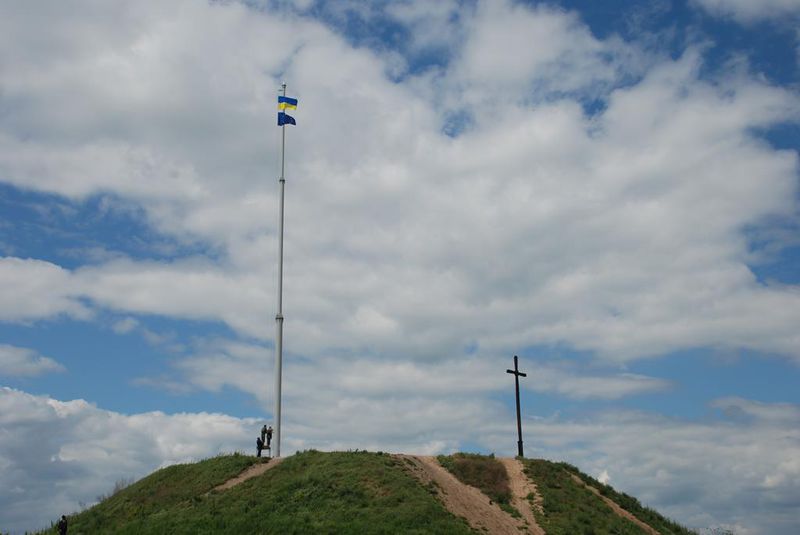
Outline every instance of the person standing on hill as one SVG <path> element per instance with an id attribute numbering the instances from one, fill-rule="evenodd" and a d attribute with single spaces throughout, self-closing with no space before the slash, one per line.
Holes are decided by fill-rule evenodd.
<path id="1" fill-rule="evenodd" d="M 266 424 L 262 426 L 261 431 L 261 441 L 264 442 L 265 442 L 265 438 L 267 433 L 267 426 Z"/>
<path id="2" fill-rule="evenodd" d="M 62 516 L 57 525 L 59 535 L 67 535 L 68 529 L 68 523 L 67 519 L 65 515 L 62 515 Z"/>
<path id="3" fill-rule="evenodd" d="M 271 426 L 268 426 L 270 427 L 266 429 L 266 446 L 267 448 L 271 448 L 271 442 L 273 431 Z"/>
<path id="4" fill-rule="evenodd" d="M 264 448 L 264 443 L 260 437 L 257 437 L 257 442 L 256 440 L 257 448 L 257 457 L 261 457 L 261 453 L 263 448 Z"/>

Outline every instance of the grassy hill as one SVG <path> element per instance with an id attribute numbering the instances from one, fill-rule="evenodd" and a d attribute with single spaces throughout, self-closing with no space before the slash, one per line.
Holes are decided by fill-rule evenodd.
<path id="1" fill-rule="evenodd" d="M 461 534 L 474 533 L 466 519 L 455 517 L 442 505 L 435 482 L 421 483 L 408 468 L 408 459 L 381 453 L 353 452 L 326 453 L 307 451 L 286 458 L 279 464 L 262 474 L 224 491 L 212 490 L 261 460 L 238 454 L 212 458 L 193 464 L 177 465 L 162 469 L 116 493 L 90 509 L 70 517 L 70 534 L 213 533 L 217 534 L 266 533 L 359 533 Z M 584 480 L 665 535 L 691 533 L 651 510 L 644 508 L 635 500 L 595 481 L 568 465 L 525 459 L 524 471 L 538 483 L 543 499 L 543 510 L 536 512 L 536 521 L 549 533 L 589 534 L 640 533 L 636 525 L 613 514 L 597 495 L 585 489 L 580 481 Z M 510 514 L 518 513 L 508 506 L 502 471 L 492 463 L 493 456 L 440 457 L 440 463 L 467 484 L 484 490 Z"/>

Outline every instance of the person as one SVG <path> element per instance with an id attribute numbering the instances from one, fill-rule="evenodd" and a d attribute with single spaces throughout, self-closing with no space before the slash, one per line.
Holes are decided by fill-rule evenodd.
<path id="1" fill-rule="evenodd" d="M 256 442 L 257 446 L 257 457 L 261 457 L 261 453 L 263 448 L 264 448 L 264 442 L 260 439 L 262 438 L 258 437 Z"/>
<path id="2" fill-rule="evenodd" d="M 271 448 L 271 442 L 273 431 L 271 426 L 268 426 L 270 427 L 266 429 L 266 446 L 267 448 Z"/>
<path id="3" fill-rule="evenodd" d="M 265 441 L 265 437 L 267 433 L 267 426 L 266 424 L 262 426 L 261 431 L 261 439 L 263 443 Z"/>
<path id="4" fill-rule="evenodd" d="M 57 525 L 59 535 L 67 535 L 68 526 L 68 522 L 66 516 L 64 515 L 63 514 Z"/>

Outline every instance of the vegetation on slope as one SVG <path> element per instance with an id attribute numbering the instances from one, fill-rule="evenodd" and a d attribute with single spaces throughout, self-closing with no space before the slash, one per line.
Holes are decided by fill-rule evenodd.
<path id="1" fill-rule="evenodd" d="M 559 463 L 564 469 L 574 474 L 586 483 L 599 490 L 602 495 L 607 497 L 635 516 L 635 517 L 651 526 L 662 535 L 694 535 L 694 532 L 664 517 L 653 509 L 644 506 L 635 498 L 629 495 L 617 491 L 610 486 L 602 483 L 582 472 L 575 467 L 567 463 Z"/>
<path id="2" fill-rule="evenodd" d="M 533 507 L 535 519 L 548 535 L 603 535 L 608 534 L 629 535 L 639 535 L 645 533 L 641 528 L 632 522 L 617 515 L 611 509 L 602 499 L 571 478 L 570 474 L 561 463 L 553 463 L 548 461 L 524 459 L 525 474 L 535 482 L 542 497 L 543 514 L 537 508 Z"/>
<path id="3" fill-rule="evenodd" d="M 507 472 L 504 466 L 492 455 L 485 455 L 466 453 L 456 453 L 449 456 L 441 455 L 436 458 L 440 464 L 454 475 L 463 483 L 474 487 L 480 490 L 507 512 L 516 517 L 522 516 L 510 503 L 512 496 Z"/>
<path id="4" fill-rule="evenodd" d="M 130 524 L 137 524 L 144 518 L 161 514 L 188 502 L 230 479 L 257 461 L 254 457 L 236 454 L 211 458 L 197 463 L 173 465 L 159 470 L 137 482 L 114 493 L 99 504 L 79 514 L 70 516 L 69 521 L 69 534 L 124 532 Z"/>
<path id="5" fill-rule="evenodd" d="M 410 533 L 465 534 L 472 533 L 464 521 L 447 512 L 434 495 L 405 470 L 401 461 L 389 455 L 362 452 L 328 453 L 308 451 L 284 459 L 280 465 L 229 490 L 206 492 L 236 474 L 247 465 L 231 469 L 222 477 L 198 477 L 207 471 L 215 470 L 217 465 L 235 461 L 236 457 L 222 457 L 183 467 L 171 467 L 180 481 L 164 477 L 163 471 L 157 472 L 92 508 L 71 518 L 69 534 L 108 533 L 134 534 L 145 533 L 239 534 L 244 533 Z M 184 470 L 192 471 L 194 475 L 188 478 Z"/>

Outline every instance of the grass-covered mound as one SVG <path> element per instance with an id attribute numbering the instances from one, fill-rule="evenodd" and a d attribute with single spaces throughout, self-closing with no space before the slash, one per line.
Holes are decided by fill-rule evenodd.
<path id="1" fill-rule="evenodd" d="M 183 465 L 160 470 L 90 509 L 70 518 L 70 535 L 109 533 L 131 534 L 164 533 L 208 534 L 277 533 L 283 534 L 354 533 L 463 534 L 472 533 L 464 521 L 447 512 L 437 499 L 403 468 L 403 463 L 390 455 L 363 452 L 327 453 L 309 451 L 285 458 L 281 464 L 263 474 L 225 491 L 207 491 L 237 474 L 252 462 L 254 458 L 239 456 L 218 457 L 192 465 Z"/>
<path id="2" fill-rule="evenodd" d="M 465 521 L 450 514 L 437 499 L 437 492 L 414 478 L 403 460 L 390 455 L 364 452 L 328 453 L 309 451 L 285 458 L 281 464 L 228 490 L 212 490 L 258 461 L 254 457 L 239 455 L 220 456 L 193 464 L 177 465 L 160 470 L 116 493 L 92 508 L 70 517 L 70 534 L 158 534 L 321 533 L 354 533 L 463 534 L 472 533 Z M 639 526 L 615 514 L 602 499 L 571 476 L 576 476 L 664 535 L 688 535 L 692 532 L 668 520 L 631 497 L 599 483 L 570 465 L 539 460 L 523 460 L 525 472 L 537 485 L 543 499 L 543 513 L 533 508 L 538 523 L 550 535 L 614 534 L 623 535 L 644 533 Z M 511 494 L 506 469 L 495 457 L 473 454 L 439 456 L 439 461 L 463 483 L 476 487 L 512 515 L 520 514 L 509 505 Z"/>
<path id="3" fill-rule="evenodd" d="M 458 478 L 461 482 L 479 489 L 502 508 L 514 516 L 520 516 L 519 512 L 510 505 L 512 496 L 507 472 L 505 468 L 493 455 L 484 455 L 468 453 L 456 453 L 449 456 L 441 455 L 437 457 L 439 463 Z"/>

